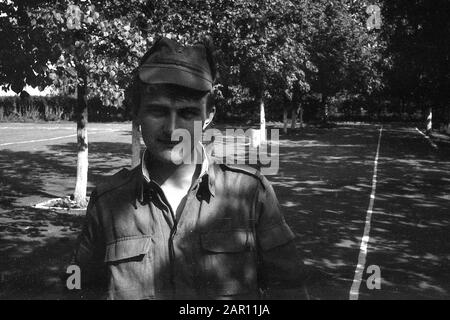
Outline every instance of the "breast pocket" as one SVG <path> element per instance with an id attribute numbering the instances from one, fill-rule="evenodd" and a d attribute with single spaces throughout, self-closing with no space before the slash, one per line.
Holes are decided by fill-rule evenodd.
<path id="1" fill-rule="evenodd" d="M 256 292 L 257 287 L 256 274 L 256 260 L 255 243 L 253 235 L 250 231 L 242 230 L 234 230 L 230 231 L 210 232 L 201 234 L 200 239 L 202 251 L 201 259 L 203 284 L 204 289 L 208 296 L 231 296 L 245 294 L 252 292 Z"/>
<path id="2" fill-rule="evenodd" d="M 109 287 L 109 291 L 108 295 L 109 299 L 144 299 L 154 297 L 154 277 L 153 248 L 152 239 L 149 235 L 145 237 L 141 237 L 120 239 L 107 245 L 105 256 L 105 263 L 110 272 Z"/>

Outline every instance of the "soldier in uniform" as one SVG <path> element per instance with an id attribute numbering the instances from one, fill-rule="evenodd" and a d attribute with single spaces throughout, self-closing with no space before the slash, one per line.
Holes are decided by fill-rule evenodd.
<path id="1" fill-rule="evenodd" d="M 216 73 L 212 49 L 208 43 L 184 47 L 171 39 L 161 38 L 141 60 L 136 81 L 136 115 L 146 147 L 140 165 L 131 170 L 123 169 L 93 190 L 88 207 L 85 222 L 74 257 L 76 264 L 81 268 L 82 294 L 85 298 L 129 299 L 257 299 L 262 297 L 277 298 L 304 298 L 305 270 L 294 244 L 294 235 L 282 215 L 274 190 L 266 178 L 250 166 L 216 163 L 194 132 L 194 121 L 201 121 L 204 130 L 211 122 L 215 112 L 210 97 Z M 198 160 L 176 164 L 173 160 L 173 151 L 178 142 L 171 141 L 172 132 L 181 128 L 191 133 L 192 157 Z"/>

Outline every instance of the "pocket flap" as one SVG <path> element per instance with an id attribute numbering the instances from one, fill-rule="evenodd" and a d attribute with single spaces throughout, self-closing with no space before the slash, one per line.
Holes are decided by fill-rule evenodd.
<path id="1" fill-rule="evenodd" d="M 252 250 L 254 246 L 253 234 L 249 231 L 243 230 L 234 230 L 232 231 L 226 231 L 210 232 L 201 234 L 201 242 L 202 248 L 206 250 L 211 252 L 222 253 L 228 253 L 248 251 Z"/>
<path id="2" fill-rule="evenodd" d="M 120 239 L 114 242 L 107 245 L 106 248 L 105 258 L 105 262 L 110 262 L 122 260 L 147 254 L 150 249 L 151 245 L 151 237 L 149 236 L 147 237 L 130 238 L 124 239 Z"/>

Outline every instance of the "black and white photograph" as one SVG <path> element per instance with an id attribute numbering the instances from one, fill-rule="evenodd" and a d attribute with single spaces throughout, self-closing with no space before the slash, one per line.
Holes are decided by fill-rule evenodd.
<path id="1" fill-rule="evenodd" d="M 71 0 L 0 0 L 0 300 L 162 300 L 179 301 L 171 310 L 179 319 L 256 316 L 262 319 L 275 316 L 271 300 L 450 300 L 450 2 L 446 0 Z M 240 300 L 231 304 L 207 304 L 214 300 Z"/>

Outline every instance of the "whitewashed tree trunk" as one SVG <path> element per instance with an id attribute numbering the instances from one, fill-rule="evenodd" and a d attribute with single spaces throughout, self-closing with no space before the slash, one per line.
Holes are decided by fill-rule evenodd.
<path id="1" fill-rule="evenodd" d="M 260 98 L 260 131 L 261 137 L 260 141 L 261 143 L 266 142 L 266 131 L 265 112 L 264 100 L 263 95 Z"/>
<path id="2" fill-rule="evenodd" d="M 74 200 L 78 206 L 85 207 L 87 204 L 86 194 L 88 177 L 88 142 L 87 125 L 88 121 L 87 104 L 87 77 L 82 75 L 84 84 L 79 85 L 77 89 L 77 105 L 75 109 L 76 110 L 77 128 L 77 176 L 74 194 Z"/>
<path id="3" fill-rule="evenodd" d="M 426 127 L 426 132 L 427 134 L 431 134 L 432 130 L 432 109 L 430 106 L 427 110 Z"/>
<path id="4" fill-rule="evenodd" d="M 287 108 L 284 108 L 283 111 L 283 130 L 284 134 L 287 134 L 287 127 L 288 117 L 288 113 Z"/>
<path id="5" fill-rule="evenodd" d="M 252 148 L 256 148 L 260 146 L 260 140 L 261 136 L 260 131 L 259 129 L 249 129 L 250 135 L 250 144 Z"/>
<path id="6" fill-rule="evenodd" d="M 134 119 L 132 122 L 132 155 L 131 168 L 133 168 L 140 164 L 140 158 L 141 146 L 140 139 L 141 135 L 139 130 L 139 126 L 136 122 Z"/>
<path id="7" fill-rule="evenodd" d="M 74 195 L 74 200 L 79 206 L 83 207 L 87 205 L 86 195 L 88 175 L 88 145 L 87 128 L 79 129 L 77 127 L 77 140 L 82 141 L 77 144 L 85 144 L 85 147 L 81 148 L 82 149 L 78 148 L 77 163 L 77 174 L 75 190 Z"/>

